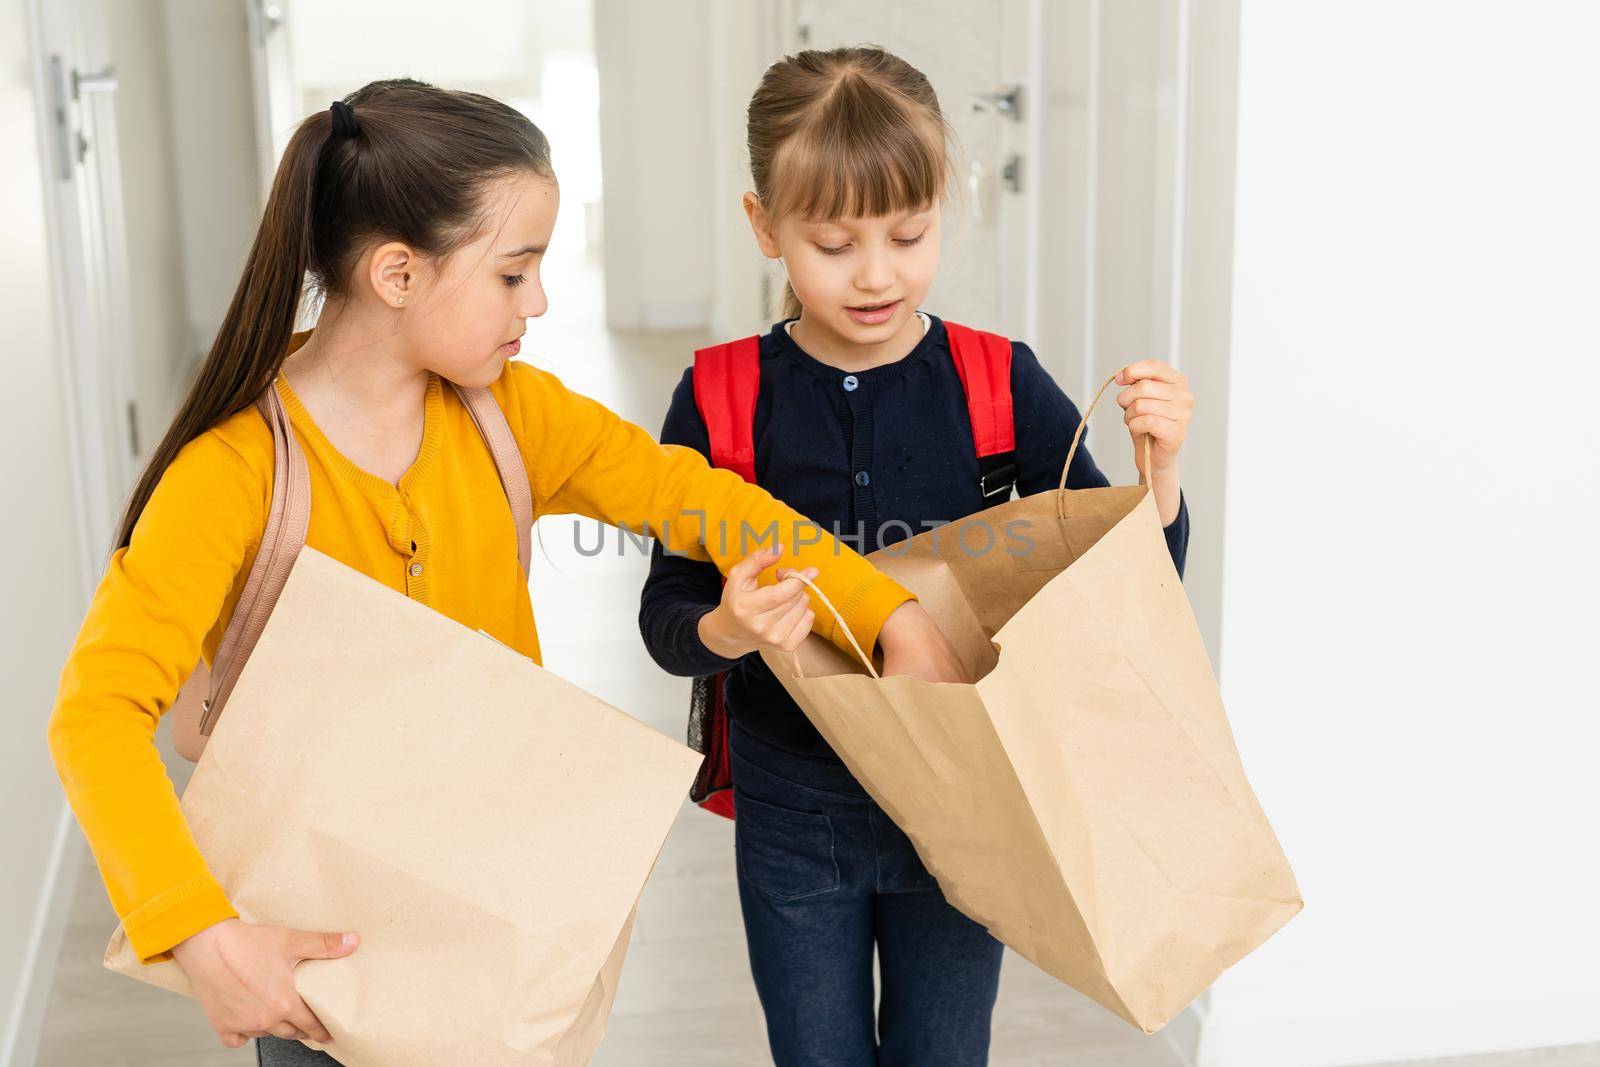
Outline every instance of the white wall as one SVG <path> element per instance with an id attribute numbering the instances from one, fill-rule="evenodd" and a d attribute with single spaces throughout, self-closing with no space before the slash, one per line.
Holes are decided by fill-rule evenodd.
<path id="1" fill-rule="evenodd" d="M 1178 365 L 1188 378 L 1196 400 L 1195 416 L 1184 449 L 1182 481 L 1191 516 L 1191 539 L 1183 582 L 1216 670 L 1226 672 L 1226 652 L 1220 638 L 1224 547 L 1228 536 L 1223 523 L 1228 471 L 1227 454 L 1231 284 L 1236 148 L 1239 0 L 1190 0 L 1188 18 L 1189 47 L 1182 106 L 1184 123 L 1179 246 L 1181 269 L 1177 285 L 1177 322 L 1167 321 L 1179 334 Z"/>
<path id="2" fill-rule="evenodd" d="M 709 208 L 713 281 L 709 333 L 718 339 L 730 339 L 764 331 L 771 323 L 769 303 L 782 291 L 781 274 L 760 252 L 742 207 L 742 195 L 752 187 L 745 137 L 746 112 L 750 98 L 767 66 L 782 54 L 780 43 L 784 35 L 783 14 L 774 3 L 751 3 L 747 0 L 711 0 L 709 13 L 710 173 L 712 195 Z"/>
<path id="3" fill-rule="evenodd" d="M 182 246 L 183 280 L 192 333 L 190 358 L 196 359 L 209 348 L 237 284 L 257 226 L 265 196 L 259 178 L 255 118 L 245 4 L 210 0 L 164 0 L 167 70 Z"/>
<path id="4" fill-rule="evenodd" d="M 69 894 L 70 886 L 56 886 L 57 854 L 68 844 L 65 804 L 45 743 L 45 729 L 62 664 L 77 628 L 86 597 L 62 375 L 52 308 L 51 262 L 44 218 L 42 147 L 36 123 L 30 36 L 24 0 L 0 2 L 0 142 L 7 146 L 8 164 L 0 170 L 0 228 L 7 256 L 7 279 L 0 287 L 0 321 L 6 324 L 0 351 L 7 387 L 0 391 L 0 483 L 8 502 L 0 529 L 0 561 L 4 561 L 3 613 L 0 617 L 0 678 L 5 679 L 0 726 L 7 738 L 0 749 L 0 895 L 0 1063 L 30 1063 L 61 926 L 51 923 L 50 901 Z"/>
<path id="5" fill-rule="evenodd" d="M 288 7 L 296 78 L 309 97 L 304 110 L 327 108 L 335 91 L 341 95 L 370 81 L 401 76 L 416 77 L 450 87 L 492 87 L 508 95 L 536 95 L 539 80 L 537 43 L 529 32 L 531 5 L 525 0 L 478 0 L 445 6 L 428 0 L 388 0 L 377 18 L 370 3 L 309 0 Z"/>
<path id="6" fill-rule="evenodd" d="M 428 0 L 392 0 L 384 5 L 382 18 L 374 19 L 372 5 L 364 0 L 307 0 L 286 7 L 299 109 L 306 114 L 327 107 L 331 100 L 371 81 L 407 75 L 449 88 L 474 90 L 513 101 L 539 97 L 546 60 L 554 53 L 593 51 L 593 22 L 590 0 L 458 0 L 447 6 Z"/>
<path id="7" fill-rule="evenodd" d="M 705 328 L 709 320 L 713 298 L 713 189 L 708 0 L 678 0 L 669 4 L 640 0 L 595 0 L 595 40 L 599 70 L 604 223 L 604 258 L 608 327 L 624 330 Z"/>
<path id="8" fill-rule="evenodd" d="M 1596 529 L 1600 529 L 1600 318 L 1600 138 L 1595 137 L 1600 7 L 1576 1 L 1490 5 L 1250 0 L 1243 5 L 1223 593 L 1223 689 L 1245 763 L 1301 879 L 1307 910 L 1214 987 L 1201 1062 L 1236 1067 L 1340 1064 L 1600 1040 L 1600 879 L 1593 846 L 1600 728 L 1595 682 Z"/>

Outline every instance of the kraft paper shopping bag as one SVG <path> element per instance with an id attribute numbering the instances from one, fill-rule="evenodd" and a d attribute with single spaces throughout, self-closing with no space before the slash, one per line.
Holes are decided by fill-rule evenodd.
<path id="1" fill-rule="evenodd" d="M 182 797 L 198 845 L 245 920 L 315 930 L 356 930 L 363 943 L 349 959 L 301 963 L 296 986 L 334 1037 L 329 1053 L 348 1065 L 583 1064 L 599 1042 L 612 1004 L 638 898 L 698 765 L 699 756 L 490 639 L 308 548 L 302 550 Z M 111 969 L 180 992 L 188 985 L 175 962 L 140 965 L 119 930 L 106 953 Z"/>
<path id="2" fill-rule="evenodd" d="M 908 677 L 877 678 L 870 662 L 856 662 L 814 637 L 795 653 L 766 653 L 765 659 L 834 750 L 914 844 L 951 903 L 1037 965 L 1148 1033 L 1163 1027 L 1220 974 L 1271 935 L 1303 906 L 1294 876 L 1242 769 L 1200 633 L 1167 549 L 1153 496 L 1143 485 L 1049 492 L 1011 501 L 879 551 L 867 558 L 914 592 L 954 644 L 975 684 L 932 684 Z"/>

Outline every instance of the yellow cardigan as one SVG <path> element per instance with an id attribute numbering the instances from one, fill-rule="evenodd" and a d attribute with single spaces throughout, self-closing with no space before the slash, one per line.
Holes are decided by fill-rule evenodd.
<path id="1" fill-rule="evenodd" d="M 112 555 L 63 673 L 48 733 L 54 761 L 131 943 L 142 959 L 162 958 L 177 942 L 236 913 L 196 847 L 153 741 L 156 726 L 199 657 L 211 661 L 258 547 L 271 497 L 273 449 L 270 431 L 254 407 L 232 416 L 188 444 L 165 473 L 135 528 L 130 545 Z M 282 377 L 278 389 L 308 458 L 313 498 L 307 544 L 473 629 L 481 629 L 537 662 L 540 654 L 528 589 L 518 570 L 514 525 L 490 454 L 456 393 L 434 376 L 426 390 L 424 434 L 416 462 L 395 486 L 358 468 L 335 450 Z M 575 513 L 663 536 L 677 549 L 713 559 L 725 573 L 737 560 L 741 522 L 760 532 L 776 520 L 792 557 L 799 515 L 731 472 L 711 468 L 693 449 L 660 445 L 646 432 L 529 364 L 513 362 L 492 387 L 521 449 L 538 514 Z M 882 623 L 911 595 L 852 551 L 827 537 L 800 550 L 795 565 L 820 567 L 819 582 L 864 648 L 872 649 Z M 847 647 L 830 614 L 815 603 L 817 632 Z M 716 535 L 718 520 L 728 523 L 726 544 Z M 709 523 L 704 549 L 693 545 Z"/>

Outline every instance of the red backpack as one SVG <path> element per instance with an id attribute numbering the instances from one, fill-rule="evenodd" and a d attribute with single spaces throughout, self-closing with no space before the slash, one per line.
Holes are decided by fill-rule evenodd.
<path id="1" fill-rule="evenodd" d="M 948 322 L 944 323 L 954 363 L 965 392 L 980 473 L 979 488 L 985 498 L 1007 497 L 1017 478 L 1011 387 L 1011 342 L 1005 338 Z M 708 432 L 712 466 L 733 470 L 748 482 L 755 483 L 754 419 L 760 379 L 759 335 L 695 351 L 693 377 L 695 400 Z M 734 802 L 727 750 L 726 672 L 693 679 L 688 737 L 689 745 L 706 757 L 691 790 L 691 799 L 709 812 L 734 818 Z"/>

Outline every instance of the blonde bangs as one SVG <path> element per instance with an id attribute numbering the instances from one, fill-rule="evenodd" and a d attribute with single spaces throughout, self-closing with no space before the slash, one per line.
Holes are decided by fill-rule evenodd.
<path id="1" fill-rule="evenodd" d="M 949 181 L 949 155 L 943 118 L 883 87 L 857 77 L 846 77 L 820 101 L 776 151 L 769 174 L 770 186 L 764 205 L 775 218 L 792 216 L 815 220 L 875 217 L 921 211 L 943 200 Z"/>

